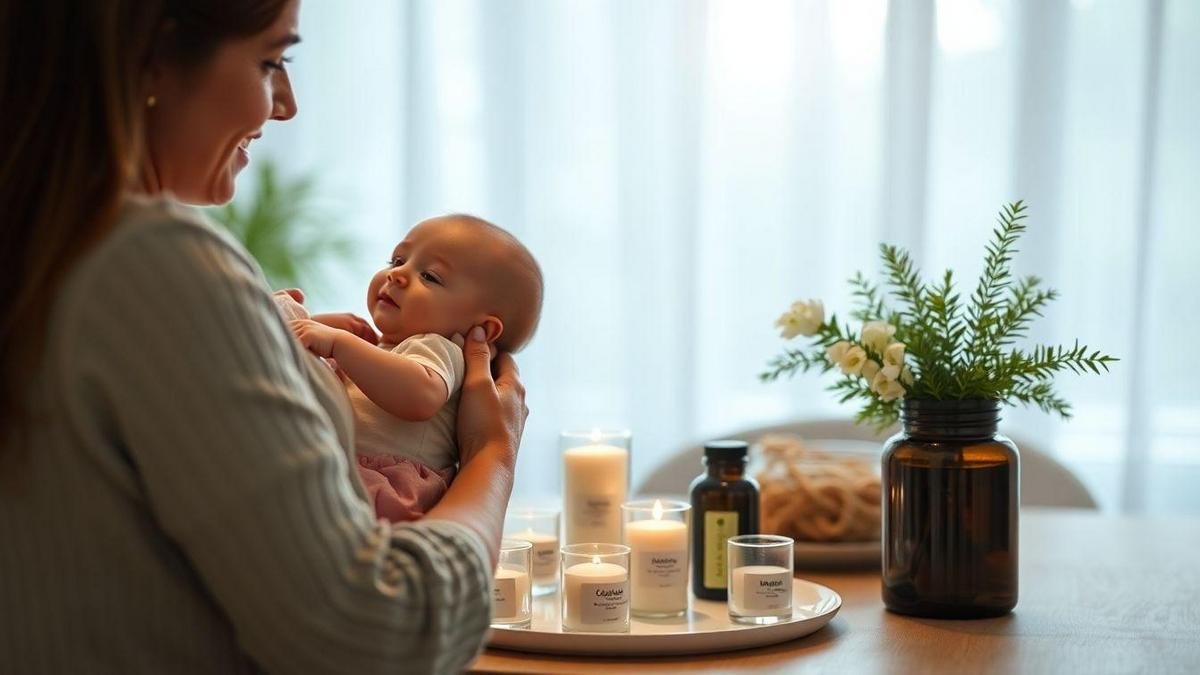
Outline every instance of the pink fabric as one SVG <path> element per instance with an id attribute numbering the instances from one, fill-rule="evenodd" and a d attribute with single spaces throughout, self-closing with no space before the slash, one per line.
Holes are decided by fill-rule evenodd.
<path id="1" fill-rule="evenodd" d="M 453 467 L 442 470 L 436 470 L 407 458 L 391 455 L 370 456 L 358 455 L 358 471 L 377 516 L 392 522 L 417 520 L 428 511 L 442 498 L 455 474 Z"/>

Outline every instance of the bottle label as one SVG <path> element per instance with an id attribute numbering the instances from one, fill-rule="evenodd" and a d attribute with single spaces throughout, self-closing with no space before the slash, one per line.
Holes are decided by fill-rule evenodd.
<path id="1" fill-rule="evenodd" d="M 629 582 L 627 580 L 622 582 L 596 584 L 584 583 L 580 585 L 580 623 L 586 625 L 594 625 L 617 624 L 625 622 L 628 618 Z"/>
<path id="2" fill-rule="evenodd" d="M 515 617 L 517 613 L 518 601 L 517 603 L 516 578 L 494 578 L 492 590 L 493 602 L 493 618 L 499 619 Z"/>
<path id="3" fill-rule="evenodd" d="M 737 511 L 707 511 L 704 517 L 704 553 L 703 558 L 704 570 L 703 581 L 706 589 L 723 589 L 727 587 L 727 562 L 726 541 L 731 537 L 738 535 L 739 515 Z"/>
<path id="4" fill-rule="evenodd" d="M 792 575 L 786 571 L 781 572 L 763 573 L 746 572 L 742 577 L 741 597 L 737 603 L 742 609 L 754 611 L 787 609 L 791 607 L 792 585 Z"/>

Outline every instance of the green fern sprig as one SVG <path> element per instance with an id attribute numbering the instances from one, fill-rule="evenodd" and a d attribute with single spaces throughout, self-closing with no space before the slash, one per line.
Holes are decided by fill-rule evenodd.
<path id="1" fill-rule="evenodd" d="M 1026 207 L 1021 200 L 1003 207 L 998 219 L 998 226 L 993 232 L 993 240 L 987 245 L 984 269 L 968 310 L 968 322 L 971 338 L 967 351 L 972 357 L 971 366 L 993 355 L 996 347 L 993 326 L 997 319 L 997 310 L 1001 308 L 1003 293 L 1008 288 L 1011 277 L 1009 265 L 1016 251 L 1015 244 L 1025 229 Z"/>
<path id="2" fill-rule="evenodd" d="M 1032 406 L 1069 418 L 1071 406 L 1053 389 L 1053 376 L 1066 372 L 1078 374 L 1107 372 L 1116 358 L 1075 342 L 1071 347 L 1039 345 L 1024 349 L 1015 346 L 1027 337 L 1030 324 L 1058 294 L 1033 275 L 1014 281 L 1010 267 L 1019 239 L 1026 229 L 1026 205 L 1021 200 L 1003 207 L 985 253 L 984 268 L 978 284 L 965 307 L 955 287 L 953 273 L 948 269 L 937 282 L 925 283 L 907 251 L 885 243 L 879 247 L 887 293 L 858 272 L 849 281 L 856 306 L 849 316 L 864 324 L 861 335 L 848 325 L 839 326 L 836 317 L 812 326 L 811 310 L 822 307 L 815 301 L 804 303 L 805 321 L 787 324 L 811 329 L 800 333 L 814 338 L 809 349 L 789 349 L 769 362 L 770 369 L 759 376 L 766 382 L 807 370 L 827 372 L 841 365 L 841 377 L 828 387 L 843 402 L 859 399 L 865 403 L 855 418 L 882 428 L 898 420 L 902 397 L 939 400 L 979 398 Z M 885 322 L 894 333 L 890 338 L 873 322 Z M 831 353 L 845 362 L 833 363 Z M 894 309 L 887 304 L 889 298 L 897 304 Z"/>
<path id="3" fill-rule="evenodd" d="M 884 304 L 882 293 L 877 286 L 865 278 L 861 272 L 855 272 L 854 276 L 848 280 L 852 288 L 852 294 L 857 300 L 858 308 L 851 312 L 850 316 L 862 322 L 877 320 L 887 320 L 893 317 Z"/>

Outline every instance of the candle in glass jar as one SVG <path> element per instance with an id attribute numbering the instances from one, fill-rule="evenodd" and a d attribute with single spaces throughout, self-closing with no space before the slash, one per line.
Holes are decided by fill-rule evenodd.
<path id="1" fill-rule="evenodd" d="M 732 569 L 729 602 L 731 610 L 744 617 L 776 616 L 782 613 L 790 614 L 792 599 L 792 571 L 785 567 L 773 565 L 748 565 Z"/>
<path id="2" fill-rule="evenodd" d="M 506 536 L 527 541 L 532 544 L 532 570 L 534 583 L 539 586 L 553 585 L 557 582 L 558 536 L 534 531 L 529 528 L 525 530 L 506 535 Z"/>
<path id="3" fill-rule="evenodd" d="M 688 537 L 687 523 L 678 520 L 664 519 L 661 501 L 655 501 L 652 518 L 625 522 L 625 544 L 631 548 L 631 611 L 639 615 L 674 615 L 687 611 Z"/>
<path id="4" fill-rule="evenodd" d="M 621 543 L 621 529 L 619 505 L 626 500 L 629 453 L 626 448 L 597 442 L 591 444 L 568 448 L 563 451 L 564 487 L 563 491 L 565 540 L 568 544 L 589 542 L 608 543 Z"/>
<path id="5" fill-rule="evenodd" d="M 522 570 L 510 569 L 502 567 L 495 572 L 493 583 L 493 621 L 500 623 L 517 623 L 526 622 L 531 618 L 530 582 L 529 575 Z"/>
<path id="6" fill-rule="evenodd" d="M 629 581 L 627 569 L 618 564 L 601 562 L 598 555 L 592 561 L 575 564 L 565 568 L 563 576 L 563 599 L 564 609 L 562 619 L 563 627 L 572 630 L 600 632 L 624 632 L 628 630 L 629 603 Z"/>

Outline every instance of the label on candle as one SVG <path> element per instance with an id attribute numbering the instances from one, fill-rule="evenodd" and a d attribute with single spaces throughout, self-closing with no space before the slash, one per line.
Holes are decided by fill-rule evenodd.
<path id="1" fill-rule="evenodd" d="M 742 576 L 742 595 L 734 602 L 740 607 L 746 610 L 775 610 L 786 609 L 791 606 L 792 586 L 792 575 L 785 570 L 781 572 L 774 572 L 762 573 L 747 571 Z"/>
<path id="2" fill-rule="evenodd" d="M 584 583 L 580 584 L 580 622 L 584 625 L 620 624 L 625 622 L 628 616 L 629 584 L 627 580 L 619 583 L 604 583 L 598 584 Z"/>
<path id="3" fill-rule="evenodd" d="M 704 553 L 703 557 L 704 573 L 704 587 L 712 589 L 723 589 L 727 587 L 727 559 L 726 543 L 729 538 L 738 535 L 738 511 L 706 511 L 704 521 Z"/>
<path id="4" fill-rule="evenodd" d="M 533 576 L 540 581 L 548 578 L 552 579 L 556 577 L 558 557 L 559 558 L 557 540 L 547 542 L 534 542 L 532 553 L 532 568 Z"/>
<path id="5" fill-rule="evenodd" d="M 612 524 L 617 502 L 617 495 L 607 494 L 585 494 L 577 497 L 576 506 L 574 510 L 574 525 L 581 530 L 600 529 L 607 528 Z"/>
<path id="6" fill-rule="evenodd" d="M 494 578 L 492 591 L 493 599 L 493 618 L 506 618 L 515 617 L 518 612 L 518 603 L 516 578 Z"/>
<path id="7" fill-rule="evenodd" d="M 686 584 L 684 573 L 685 552 L 679 550 L 668 551 L 640 552 L 637 559 L 639 588 L 643 587 L 656 588 L 671 588 Z"/>

